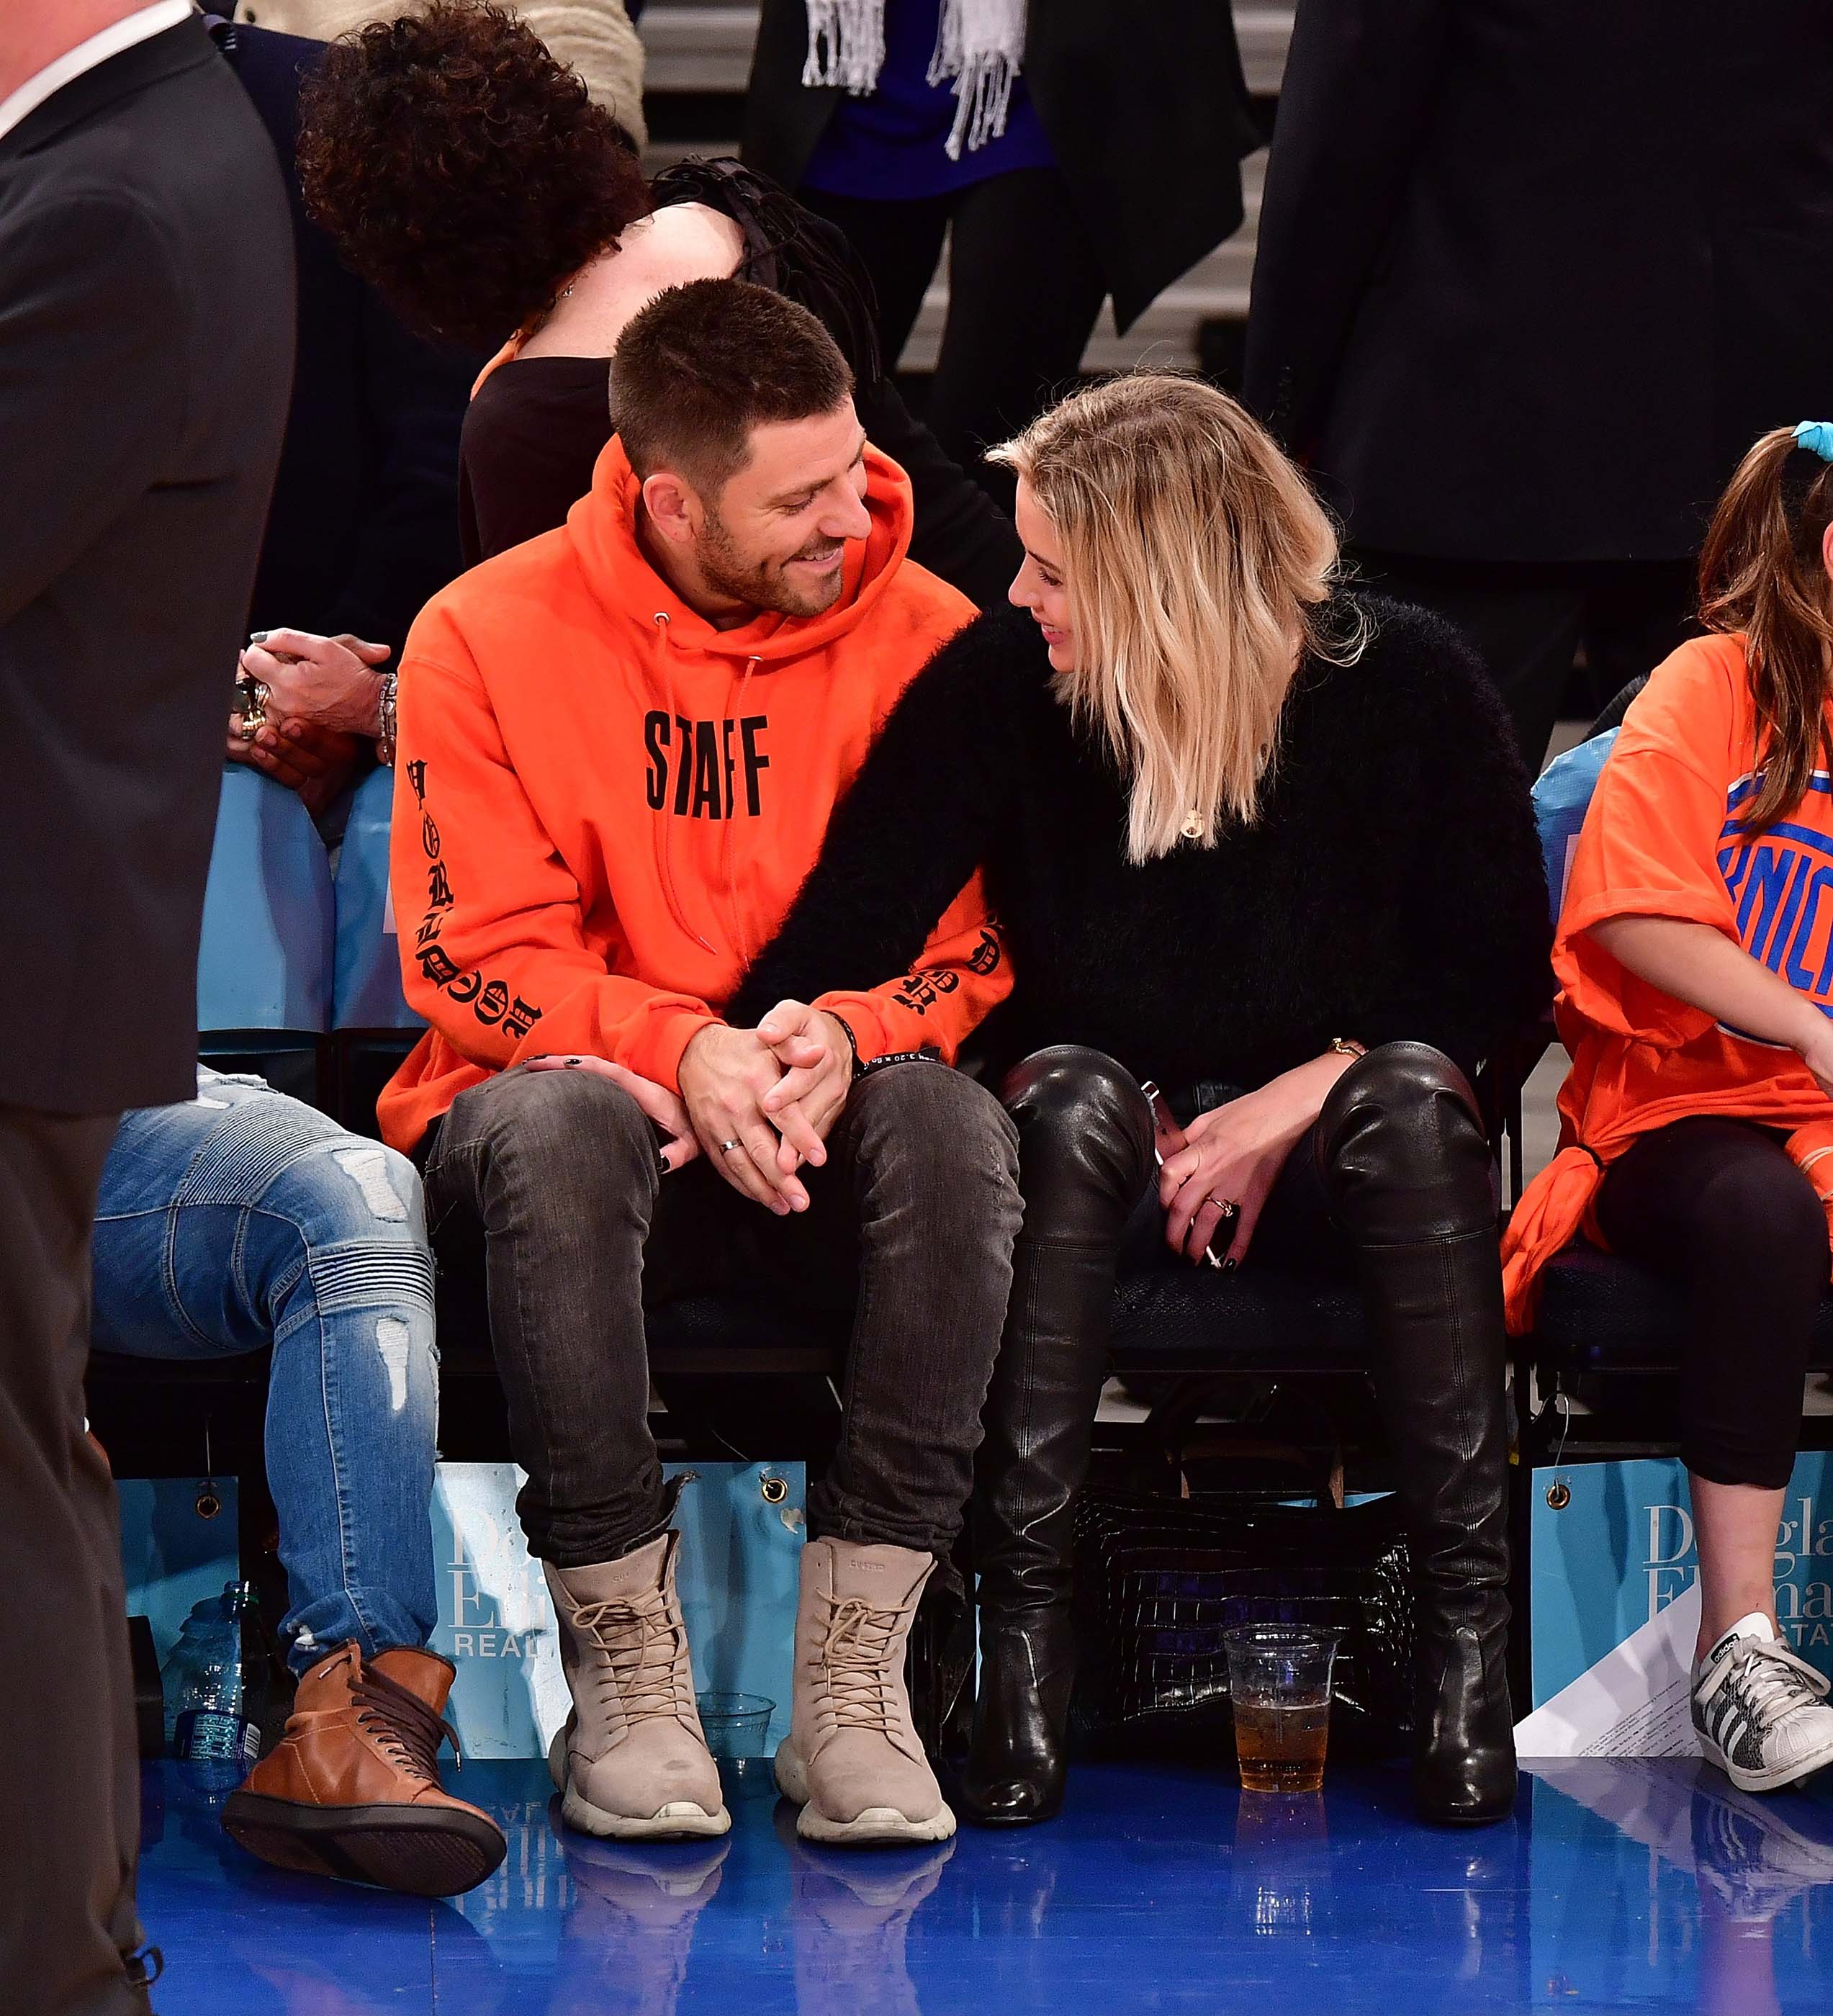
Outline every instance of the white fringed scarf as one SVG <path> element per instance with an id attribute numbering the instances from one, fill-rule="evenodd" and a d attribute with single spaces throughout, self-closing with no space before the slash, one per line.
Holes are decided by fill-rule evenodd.
<path id="1" fill-rule="evenodd" d="M 945 146 L 952 160 L 1004 133 L 1012 85 L 1021 70 L 1025 34 L 1026 0 L 942 0 L 938 41 L 927 75 L 932 86 L 953 77 L 958 110 Z M 868 95 L 876 88 L 884 56 L 884 13 L 886 0 L 806 0 L 810 38 L 801 82 L 808 87 L 841 87 L 854 95 Z"/>

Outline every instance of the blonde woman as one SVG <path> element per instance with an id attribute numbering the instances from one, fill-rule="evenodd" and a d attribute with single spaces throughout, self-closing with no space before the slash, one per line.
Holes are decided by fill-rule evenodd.
<path id="1" fill-rule="evenodd" d="M 974 1513 L 983 1665 L 963 1804 L 983 1823 L 1048 1819 L 1061 1804 L 1071 1677 L 1068 1529 L 1108 1358 L 1111 1296 L 1124 1241 L 1144 1235 L 1158 1264 L 1345 1270 L 1359 1282 L 1419 1578 L 1417 1802 L 1429 1820 L 1484 1823 L 1509 1811 L 1516 1781 L 1507 1679 L 1505 1346 L 1491 1164 L 1468 1079 L 1499 1038 L 1536 1015 L 1550 993 L 1547 905 L 1528 788 L 1504 714 L 1458 636 L 1423 612 L 1341 592 L 1334 531 L 1298 472 L 1236 402 L 1200 381 L 1142 375 L 1078 393 L 998 453 L 1014 471 L 1024 560 L 1006 612 L 984 616 L 944 648 L 899 702 L 831 827 L 819 866 L 728 1013 L 735 1023 L 900 970 L 974 866 L 982 866 L 1014 965 L 1003 1095 L 1020 1131 L 1025 1216 L 1007 1325 L 987 1406 Z M 1183 1132 L 1157 1173 L 1145 1080 L 1164 1085 Z M 803 1094 L 794 1073 L 771 1099 Z"/>

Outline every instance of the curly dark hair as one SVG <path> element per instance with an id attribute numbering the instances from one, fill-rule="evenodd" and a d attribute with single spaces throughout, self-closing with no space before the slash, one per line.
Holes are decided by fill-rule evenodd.
<path id="1" fill-rule="evenodd" d="M 301 92 L 297 162 L 308 211 L 337 242 L 344 261 L 418 331 L 480 347 L 494 347 L 552 306 L 569 277 L 654 206 L 630 138 L 527 25 L 502 8 L 474 0 L 436 0 L 424 11 L 373 23 L 333 44 Z"/>

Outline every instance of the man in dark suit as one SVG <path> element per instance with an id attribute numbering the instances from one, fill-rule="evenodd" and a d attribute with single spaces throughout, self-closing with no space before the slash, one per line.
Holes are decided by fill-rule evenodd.
<path id="1" fill-rule="evenodd" d="M 83 1432 L 90 1235 L 95 1188 L 120 1111 L 194 1095 L 196 961 L 226 693 L 278 454 L 292 365 L 292 255 L 284 196 L 266 134 L 184 0 L 9 0 L 0 13 L 0 912 L 21 998 L 0 1063 L 0 1588 L 42 1657 L 0 1661 L 0 1726 L 21 1734 L 8 1763 L 11 1804 L 0 1878 L 0 2000 L 35 2016 L 106 2016 L 148 2007 L 132 1889 L 138 1834 L 137 1760 L 114 1497 L 105 1462 Z"/>
<path id="2" fill-rule="evenodd" d="M 1244 383 L 1248 400 L 1327 483 L 1370 576 L 1466 624 L 1505 693 L 1530 764 L 1539 763 L 1582 635 L 1601 700 L 1673 646 L 1691 607 L 1691 566 L 1714 496 L 1759 431 L 1818 415 L 1828 402 L 1825 351 L 1833 295 L 1833 16 L 1821 0 L 1299 0 L 1261 212 Z"/>

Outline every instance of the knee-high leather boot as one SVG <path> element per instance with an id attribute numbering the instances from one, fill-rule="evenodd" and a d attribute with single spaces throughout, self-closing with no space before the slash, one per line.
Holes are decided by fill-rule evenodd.
<path id="1" fill-rule="evenodd" d="M 1061 1809 L 1066 1773 L 1065 1734 L 1074 1674 L 1070 1532 L 1073 1504 L 1087 1472 L 1093 1420 L 1107 1371 L 1117 1251 L 1127 1218 L 1151 1174 L 1152 1132 L 1149 1109 L 1132 1078 L 1100 1053 L 1061 1046 L 1029 1057 L 1009 1076 L 1001 1093 L 1018 1128 L 1025 1221 L 1015 1252 L 1012 1301 L 987 1401 L 972 1517 L 979 1603 L 981 1669 L 971 1751 L 960 1788 L 962 1810 L 981 1825 L 1025 1825 L 1052 1818 Z"/>
<path id="2" fill-rule="evenodd" d="M 1506 1816 L 1516 1795 L 1516 1763 L 1505 1662 L 1508 1620 L 1508 1450 L 1505 1397 L 1507 1352 L 1489 1154 L 1468 1084 L 1450 1060 L 1424 1044 L 1400 1042 L 1374 1049 L 1341 1077 L 1320 1115 L 1316 1150 L 1334 1211 L 1351 1238 L 1377 1346 L 1377 1391 L 1407 1515 L 1417 1594 L 1414 1795 L 1421 1817 L 1443 1823 L 1485 1823 Z"/>

